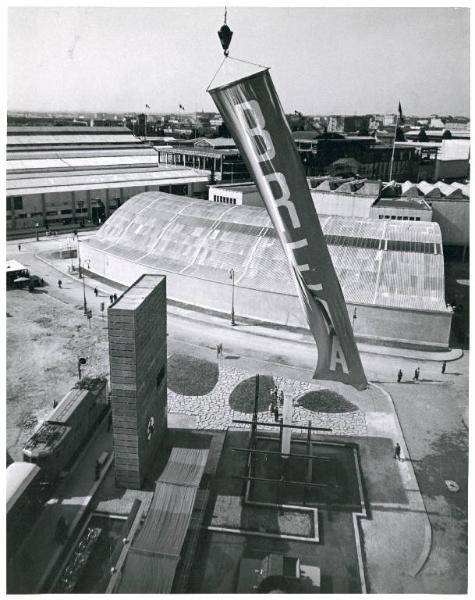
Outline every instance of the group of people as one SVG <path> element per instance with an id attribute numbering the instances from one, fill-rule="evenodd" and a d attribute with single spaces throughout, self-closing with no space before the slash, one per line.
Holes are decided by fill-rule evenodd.
<path id="1" fill-rule="evenodd" d="M 414 382 L 415 382 L 419 381 L 420 377 L 420 367 L 415 368 L 414 376 L 412 380 Z M 403 377 L 403 373 L 401 369 L 399 369 L 397 376 L 397 382 L 400 383 Z M 446 369 L 446 361 L 444 361 L 441 368 L 441 373 L 445 375 Z"/>
<path id="2" fill-rule="evenodd" d="M 415 382 L 419 380 L 420 374 L 420 369 L 418 366 L 415 370 L 413 379 L 411 379 Z M 397 382 L 400 383 L 403 377 L 403 373 L 401 369 L 399 369 L 397 376 Z"/>
<path id="3" fill-rule="evenodd" d="M 116 293 L 109 295 L 110 301 L 111 304 L 116 301 L 117 301 L 118 297 Z"/>
<path id="4" fill-rule="evenodd" d="M 274 384 L 270 391 L 271 400 L 269 406 L 269 412 L 272 417 L 273 414 L 275 422 L 278 422 L 280 413 L 279 412 L 279 408 L 283 406 L 284 402 L 284 394 L 283 390 L 279 390 Z"/>

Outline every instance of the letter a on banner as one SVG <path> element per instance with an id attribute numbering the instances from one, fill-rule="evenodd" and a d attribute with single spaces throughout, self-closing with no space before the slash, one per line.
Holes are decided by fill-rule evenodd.
<path id="1" fill-rule="evenodd" d="M 367 388 L 367 383 L 342 292 L 310 193 L 302 164 L 268 70 L 268 69 L 209 91 L 222 117 L 243 157 L 264 201 L 274 227 L 286 254 L 299 296 L 318 349 L 318 358 L 314 377 L 318 379 L 335 380 L 350 384 L 359 389 Z"/>

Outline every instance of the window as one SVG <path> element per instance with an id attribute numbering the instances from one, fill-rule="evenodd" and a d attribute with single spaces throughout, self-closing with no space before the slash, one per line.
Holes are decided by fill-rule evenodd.
<path id="1" fill-rule="evenodd" d="M 14 208 L 15 210 L 19 210 L 23 209 L 23 201 L 22 197 L 14 197 Z"/>
<path id="2" fill-rule="evenodd" d="M 385 216 L 380 214 L 379 217 L 379 219 L 383 219 L 384 217 Z"/>
<path id="3" fill-rule="evenodd" d="M 64 209 L 66 210 L 61 210 L 61 214 L 72 214 L 72 210 L 70 209 Z"/>
<path id="4" fill-rule="evenodd" d="M 396 218 L 393 214 L 390 218 L 392 219 L 390 220 L 396 220 Z"/>
<path id="5" fill-rule="evenodd" d="M 12 208 L 12 199 L 11 197 L 7 197 L 6 202 L 7 200 L 7 210 L 11 210 Z"/>
<path id="6" fill-rule="evenodd" d="M 420 221 L 421 220 L 420 217 L 416 217 L 415 219 L 416 221 Z"/>

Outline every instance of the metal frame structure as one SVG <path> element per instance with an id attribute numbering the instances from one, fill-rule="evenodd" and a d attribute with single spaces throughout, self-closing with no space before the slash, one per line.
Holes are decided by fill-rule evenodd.
<path id="1" fill-rule="evenodd" d="M 320 431 L 331 432 L 332 428 L 315 427 L 311 425 L 310 419 L 307 425 L 289 424 L 284 424 L 282 418 L 277 423 L 269 423 L 258 420 L 259 380 L 259 376 L 257 373 L 255 392 L 253 415 L 251 421 L 240 419 L 233 419 L 233 423 L 240 424 L 247 424 L 251 425 L 251 436 L 247 448 L 233 447 L 232 450 L 236 452 L 244 452 L 248 454 L 246 469 L 246 475 L 237 475 L 233 476 L 243 480 L 244 484 L 244 494 L 247 486 L 249 486 L 255 481 L 265 482 L 278 485 L 277 494 L 279 505 L 282 492 L 282 487 L 284 484 L 302 486 L 304 487 L 304 506 L 306 503 L 306 493 L 308 488 L 317 488 L 328 487 L 328 484 L 312 483 L 313 464 L 313 460 L 329 461 L 329 457 L 318 457 L 311 454 L 312 435 L 312 431 Z M 279 442 L 281 445 L 283 429 L 288 428 L 307 430 L 306 449 L 306 454 L 293 454 L 285 455 L 278 451 L 257 450 L 257 430 L 258 426 L 269 427 L 279 427 Z M 261 477 L 257 477 L 255 473 L 255 460 L 257 454 L 272 455 L 280 455 L 282 459 L 282 473 L 280 479 L 276 479 Z M 289 462 L 289 457 L 295 457 L 307 459 L 307 471 L 305 481 L 303 482 L 288 480 L 284 478 Z"/>

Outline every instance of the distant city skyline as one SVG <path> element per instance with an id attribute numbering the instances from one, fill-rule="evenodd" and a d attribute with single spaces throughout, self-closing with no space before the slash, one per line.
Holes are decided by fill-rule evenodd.
<path id="1" fill-rule="evenodd" d="M 395 113 L 399 100 L 406 115 L 427 116 L 431 114 L 465 116 L 470 115 L 469 68 L 469 10 L 452 8 L 260 8 L 228 7 L 228 23 L 234 33 L 230 55 L 269 66 L 285 111 L 290 114 L 296 110 L 310 115 Z M 128 112 L 177 113 L 180 103 L 187 113 L 216 110 L 206 90 L 223 57 L 216 30 L 223 24 L 223 7 L 175 8 L 121 8 L 53 7 L 10 7 L 8 23 L 8 84 L 7 99 L 9 111 L 124 113 Z M 232 73 L 238 63 L 227 60 L 223 71 Z M 239 64 L 243 75 L 250 67 Z"/>

